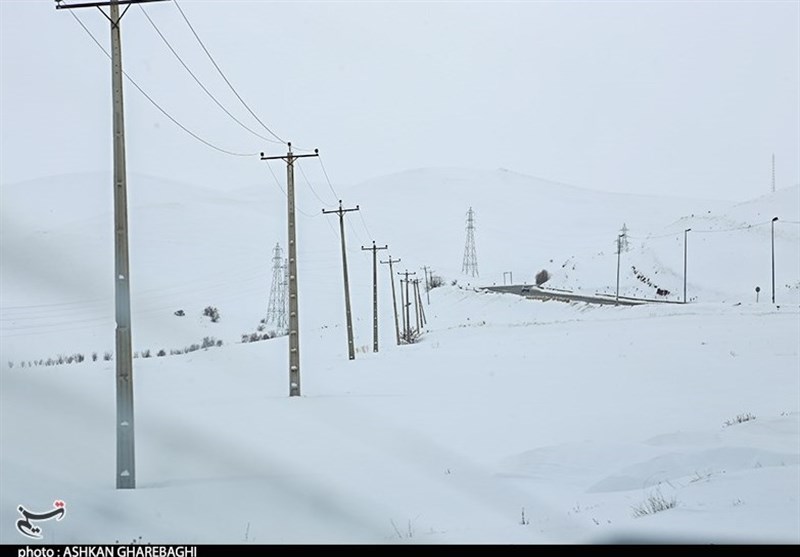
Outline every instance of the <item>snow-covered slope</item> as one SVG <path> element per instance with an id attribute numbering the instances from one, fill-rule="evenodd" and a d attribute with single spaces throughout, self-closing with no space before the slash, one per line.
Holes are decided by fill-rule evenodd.
<path id="1" fill-rule="evenodd" d="M 214 336 L 224 346 L 180 355 L 134 360 L 138 490 L 114 490 L 114 363 L 101 357 L 114 346 L 112 205 L 107 176 L 88 175 L 1 186 L 0 273 L 0 543 L 27 543 L 14 528 L 19 503 L 40 511 L 62 498 L 69 508 L 63 521 L 44 523 L 45 543 L 109 542 L 282 543 L 290 542 L 585 543 L 626 540 L 800 543 L 800 315 L 798 311 L 800 187 L 786 189 L 742 204 L 608 194 L 556 184 L 507 172 L 426 168 L 337 189 L 346 207 L 361 206 L 345 216 L 357 359 L 347 360 L 338 218 L 319 211 L 336 207 L 337 197 L 327 183 L 311 185 L 298 173 L 298 246 L 303 397 L 288 398 L 287 338 L 244 344 L 237 342 L 265 316 L 272 274 L 272 247 L 285 243 L 285 197 L 267 173 L 264 185 L 210 189 L 134 175 L 130 179 L 131 270 L 134 350 L 168 351 Z M 684 228 L 689 232 L 689 304 L 603 307 L 526 300 L 471 288 L 501 282 L 505 271 L 512 271 L 516 282 L 530 282 L 541 267 L 553 272 L 550 286 L 593 292 L 613 288 L 616 267 L 615 238 L 624 222 L 630 231 L 629 250 L 622 253 L 622 293 L 651 295 L 632 267 L 672 293 L 682 290 Z M 379 268 L 380 353 L 372 348 L 372 255 L 360 248 L 374 240 L 417 277 L 425 264 L 446 279 L 424 307 L 429 322 L 420 344 L 396 347 L 388 268 Z M 480 278 L 461 275 L 466 210 L 474 208 Z M 57 366 L 29 366 L 43 358 L 97 351 L 99 361 Z M 776 306 L 769 303 L 771 217 L 776 215 Z M 650 500 L 675 504 L 668 510 L 634 518 Z M 220 308 L 221 320 L 214 324 L 201 314 L 208 304 Z M 753 286 L 763 289 L 756 304 Z"/>
<path id="2" fill-rule="evenodd" d="M 390 249 L 378 255 L 403 259 L 396 269 L 421 273 L 424 264 L 447 279 L 474 286 L 502 284 L 504 273 L 510 270 L 516 283 L 530 283 L 538 270 L 546 269 L 554 276 L 546 286 L 590 292 L 614 292 L 616 273 L 615 241 L 624 223 L 631 238 L 621 260 L 620 293 L 654 298 L 657 287 L 671 292 L 667 299 L 683 299 L 683 228 L 693 228 L 689 234 L 688 291 L 691 301 L 754 301 L 756 285 L 765 301 L 771 292 L 770 213 L 779 216 L 775 234 L 777 303 L 800 304 L 800 186 L 732 207 L 720 202 L 609 194 L 548 182 L 503 170 L 422 169 L 393 175 L 337 191 L 347 208 L 359 205 L 361 210 L 345 216 L 354 317 L 368 321 L 371 315 L 372 257 L 360 247 L 388 244 Z M 266 310 L 272 278 L 272 250 L 277 242 L 286 250 L 285 196 L 268 174 L 263 185 L 217 190 L 134 175 L 130 179 L 130 257 L 135 349 L 168 350 L 200 341 L 206 335 L 232 343 L 255 329 Z M 62 352 L 112 350 L 113 313 L 113 204 L 107 175 L 73 175 L 2 187 L 2 325 L 3 351 L 23 358 L 46 357 Z M 305 176 L 315 176 L 313 167 L 298 174 L 297 186 L 300 305 L 302 322 L 315 327 L 338 325 L 344 311 L 338 217 L 320 212 L 338 206 L 329 184 L 312 186 Z M 466 210 L 475 209 L 479 277 L 462 276 Z M 212 325 L 201 313 L 208 304 L 219 308 L 223 319 Z M 369 327 L 364 327 L 359 343 L 369 344 Z M 388 269 L 383 264 L 379 281 L 388 282 Z M 185 319 L 172 315 L 182 308 Z"/>

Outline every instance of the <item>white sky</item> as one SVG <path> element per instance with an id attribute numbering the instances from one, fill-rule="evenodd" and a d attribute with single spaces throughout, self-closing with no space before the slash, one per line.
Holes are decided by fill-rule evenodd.
<path id="1" fill-rule="evenodd" d="M 602 190 L 744 200 L 770 191 L 772 153 L 776 155 L 778 188 L 800 183 L 800 2 L 294 2 L 183 0 L 180 4 L 228 78 L 265 123 L 299 147 L 318 147 L 334 183 L 353 183 L 405 169 L 436 166 L 509 169 L 544 178 Z M 38 177 L 111 168 L 110 63 L 66 10 L 56 10 L 51 0 L 0 0 L 0 184 Z M 286 149 L 251 136 L 218 109 L 179 64 L 135 5 L 122 20 L 124 69 L 177 120 L 207 140 L 236 152 L 282 154 Z M 125 91 L 128 170 L 225 189 L 272 180 L 257 157 L 231 157 L 211 150 L 180 131 L 127 83 Z M 259 129 L 215 72 L 173 4 L 164 1 L 144 7 L 189 66 L 226 107 L 249 126 Z M 108 23 L 95 8 L 73 12 L 108 46 Z M 311 180 L 324 180 L 319 165 L 308 165 Z"/>

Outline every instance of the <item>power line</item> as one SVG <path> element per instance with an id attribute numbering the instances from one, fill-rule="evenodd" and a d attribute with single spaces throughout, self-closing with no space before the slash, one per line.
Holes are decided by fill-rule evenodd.
<path id="1" fill-rule="evenodd" d="M 759 223 L 751 225 L 747 225 L 725 229 L 692 230 L 693 233 L 706 233 L 727 232 L 732 231 L 745 230 L 762 226 L 770 224 L 770 220 L 765 222 Z"/>
<path id="2" fill-rule="evenodd" d="M 337 199 L 341 198 L 340 197 L 333 187 L 325 167 L 321 156 L 317 158 L 319 161 L 329 187 L 334 194 L 336 198 Z"/>
<path id="3" fill-rule="evenodd" d="M 175 0 L 174 3 L 186 23 L 202 48 L 220 75 L 238 99 L 247 110 L 264 129 L 278 141 L 268 140 L 275 143 L 288 144 L 282 139 L 265 124 L 258 117 L 242 98 L 222 71 L 202 41 L 187 17 L 177 1 Z"/>
<path id="4" fill-rule="evenodd" d="M 771 221 L 766 221 L 764 222 L 723 229 L 705 229 L 707 230 L 692 229 L 692 233 L 709 233 L 726 232 L 742 230 L 746 230 L 763 226 L 770 224 Z M 629 238 L 637 240 L 648 240 L 672 237 L 677 237 L 684 233 L 682 231 L 677 232 L 654 236 L 638 237 L 640 236 L 628 236 Z M 777 221 L 780 222 L 796 224 L 800 224 L 800 222 L 790 221 Z"/>
<path id="5" fill-rule="evenodd" d="M 192 71 L 173 47 L 143 7 L 139 5 L 140 10 L 169 49 L 189 74 L 206 94 L 212 99 L 215 104 L 240 126 L 257 137 L 266 141 L 274 142 L 274 140 L 264 136 L 253 130 L 242 122 L 222 105 L 218 99 L 207 89 L 196 75 Z"/>
<path id="6" fill-rule="evenodd" d="M 138 85 L 136 81 L 131 78 L 129 74 L 123 70 L 122 73 L 137 90 L 157 109 L 166 117 L 185 132 L 200 142 L 217 151 L 233 156 L 244 157 L 257 156 L 259 153 L 239 153 L 226 150 L 204 139 L 187 128 L 179 122 L 164 109 Z M 112 58 L 110 54 L 94 35 L 74 13 L 69 11 L 72 16 L 109 59 Z"/>
<path id="7" fill-rule="evenodd" d="M 321 157 L 319 155 L 318 159 L 330 190 L 335 195 L 337 199 L 339 198 L 338 194 L 333 187 L 330 179 Z M 374 237 L 369 229 L 363 216 L 362 212 L 359 211 L 359 216 L 365 231 L 370 239 Z"/>
<path id="8" fill-rule="evenodd" d="M 274 179 L 277 186 L 284 196 L 288 199 L 288 195 L 286 191 L 282 187 L 277 177 L 268 162 L 267 167 Z M 318 214 L 310 214 L 306 212 L 299 208 L 295 202 L 295 206 L 298 212 L 302 214 L 307 217 L 313 218 L 320 215 Z"/>
<path id="9" fill-rule="evenodd" d="M 306 183 L 314 195 L 322 204 L 328 206 L 332 206 L 327 203 L 319 196 L 309 180 L 302 167 L 299 163 L 297 167 L 300 171 Z"/>
<path id="10" fill-rule="evenodd" d="M 361 212 L 359 210 L 359 215 L 361 219 L 362 224 L 369 238 L 374 238 L 374 237 L 371 233 Z"/>

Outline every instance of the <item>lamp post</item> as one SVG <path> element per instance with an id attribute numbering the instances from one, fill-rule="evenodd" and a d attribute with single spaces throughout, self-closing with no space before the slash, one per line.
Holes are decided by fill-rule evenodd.
<path id="1" fill-rule="evenodd" d="M 774 225 L 778 218 L 779 217 L 774 217 L 771 222 L 771 252 L 772 290 L 772 303 L 775 304 L 775 260 L 774 237 Z"/>
<path id="2" fill-rule="evenodd" d="M 691 227 L 684 230 L 684 271 L 683 300 L 684 305 L 687 301 L 687 240 L 688 232 L 691 231 Z"/>

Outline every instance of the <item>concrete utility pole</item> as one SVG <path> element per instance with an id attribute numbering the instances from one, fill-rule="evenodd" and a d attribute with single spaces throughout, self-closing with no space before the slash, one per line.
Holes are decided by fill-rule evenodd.
<path id="1" fill-rule="evenodd" d="M 774 226 L 776 221 L 778 221 L 778 217 L 774 217 L 771 222 L 771 271 L 772 293 L 772 303 L 775 304 L 775 259 Z"/>
<path id="2" fill-rule="evenodd" d="M 135 451 L 131 325 L 127 201 L 122 65 L 120 23 L 130 4 L 160 1 L 164 0 L 116 0 L 67 4 L 57 0 L 55 9 L 65 9 L 97 7 L 111 23 L 112 94 L 113 103 L 113 154 L 114 158 L 113 185 L 115 232 L 115 308 L 116 412 L 116 489 L 134 489 L 136 485 L 135 476 Z M 125 11 L 120 16 L 119 5 L 126 5 Z M 110 7 L 107 15 L 101 8 L 105 6 Z"/>
<path id="3" fill-rule="evenodd" d="M 772 154 L 772 193 L 776 193 L 775 169 L 775 156 L 776 155 Z"/>
<path id="4" fill-rule="evenodd" d="M 295 211 L 294 164 L 296 159 L 306 157 L 318 157 L 318 148 L 312 154 L 296 155 L 292 153 L 290 141 L 287 145 L 288 151 L 285 156 L 276 156 L 266 157 L 262 151 L 261 160 L 273 160 L 280 159 L 285 161 L 287 165 L 287 198 L 288 220 L 288 270 L 289 316 L 289 396 L 301 396 L 300 369 L 298 291 L 297 272 L 296 222 Z"/>
<path id="5" fill-rule="evenodd" d="M 429 306 L 430 304 L 430 299 L 429 294 L 430 288 L 430 284 L 428 276 L 428 269 L 430 269 L 426 266 L 422 266 L 425 274 L 425 287 L 427 302 Z"/>
<path id="6" fill-rule="evenodd" d="M 379 250 L 388 249 L 388 245 L 381 247 L 377 247 L 374 239 L 372 247 L 366 247 L 362 246 L 361 249 L 373 252 L 373 352 L 378 352 L 378 299 L 377 276 L 377 251 Z"/>
<path id="7" fill-rule="evenodd" d="M 345 213 L 359 210 L 359 205 L 351 209 L 342 209 L 342 200 L 339 200 L 339 209 L 330 211 L 322 210 L 323 214 L 338 214 L 340 222 L 340 229 L 342 253 L 345 299 L 349 358 L 351 360 L 355 359 L 355 354 L 353 334 L 351 310 L 349 290 L 349 283 L 347 267 L 344 222 L 343 218 Z"/>
<path id="8" fill-rule="evenodd" d="M 422 301 L 421 294 L 418 289 L 419 304 L 420 308 L 421 322 L 423 326 L 427 323 L 427 320 L 425 315 L 424 308 Z"/>
<path id="9" fill-rule="evenodd" d="M 393 260 L 390 255 L 388 261 L 380 261 L 381 264 L 388 264 L 389 266 L 391 282 L 393 303 L 394 320 L 396 332 L 396 340 L 398 345 L 400 345 L 400 332 L 398 320 L 397 306 L 396 301 L 395 286 L 393 269 L 392 264 L 402 261 L 399 259 Z"/>
<path id="10" fill-rule="evenodd" d="M 418 285 L 418 279 L 412 280 L 413 288 L 413 292 L 415 312 L 415 322 L 417 331 L 421 333 L 421 322 L 419 308 L 420 306 L 419 301 L 420 301 Z"/>
<path id="11" fill-rule="evenodd" d="M 415 275 L 417 272 L 408 272 L 407 270 L 404 272 L 398 272 L 398 275 L 404 275 L 405 279 L 401 281 L 401 286 L 405 281 L 405 295 L 403 304 L 404 306 L 404 328 L 403 337 L 407 344 L 411 340 L 410 327 L 410 309 L 409 286 L 409 275 Z"/>
<path id="12" fill-rule="evenodd" d="M 617 254 L 618 256 L 617 261 L 616 288 L 615 305 L 618 305 L 619 295 L 619 290 L 620 268 L 620 262 L 623 234 L 619 234 L 617 240 Z"/>
<path id="13" fill-rule="evenodd" d="M 688 253 L 687 240 L 688 232 L 691 231 L 691 227 L 684 230 L 684 268 L 683 301 L 684 305 L 687 301 L 687 265 Z"/>
<path id="14" fill-rule="evenodd" d="M 425 324 L 425 317 L 424 313 L 423 306 L 419 284 L 419 279 L 414 280 L 415 288 L 415 293 L 419 315 L 418 328 L 421 333 L 422 326 L 426 325 Z"/>

